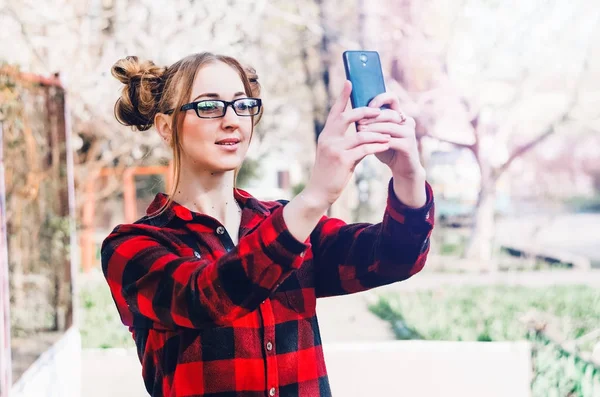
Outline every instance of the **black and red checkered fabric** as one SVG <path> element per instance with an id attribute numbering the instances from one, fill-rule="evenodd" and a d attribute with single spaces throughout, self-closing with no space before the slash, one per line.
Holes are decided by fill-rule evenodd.
<path id="1" fill-rule="evenodd" d="M 320 397 L 331 396 L 315 309 L 317 298 L 354 293 L 405 279 L 422 270 L 429 250 L 429 239 L 433 224 L 433 193 L 427 184 L 427 204 L 418 210 L 405 207 L 395 196 L 390 182 L 388 199 L 383 221 L 378 224 L 347 224 L 338 219 L 323 217 L 306 242 L 297 241 L 288 231 L 283 218 L 282 203 L 259 201 L 240 189 L 234 195 L 242 210 L 239 244 L 235 245 L 221 224 L 210 216 L 192 212 L 175 202 L 159 216 L 145 216 L 136 223 L 117 226 L 102 244 L 102 268 L 123 323 L 129 327 L 137 347 L 146 388 L 151 396 L 198 396 L 209 397 L 300 396 Z M 160 193 L 147 210 L 151 215 L 166 202 L 167 197 Z"/>

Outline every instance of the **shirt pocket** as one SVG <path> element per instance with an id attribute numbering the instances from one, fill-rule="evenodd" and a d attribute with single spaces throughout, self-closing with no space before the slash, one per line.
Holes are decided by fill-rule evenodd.
<path id="1" fill-rule="evenodd" d="M 316 297 L 315 293 L 314 288 L 303 288 L 289 291 L 284 292 L 287 303 L 291 309 L 300 314 L 307 315 L 311 315 L 315 314 L 316 310 Z"/>
<path id="2" fill-rule="evenodd" d="M 281 297 L 284 304 L 299 314 L 308 315 L 313 315 L 316 311 L 316 296 L 313 282 L 311 277 L 308 266 L 304 266 L 288 277 L 281 285 L 278 289 L 277 292 Z"/>

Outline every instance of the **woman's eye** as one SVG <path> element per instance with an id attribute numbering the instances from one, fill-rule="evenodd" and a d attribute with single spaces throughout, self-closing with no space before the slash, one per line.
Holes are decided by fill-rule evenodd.
<path id="1" fill-rule="evenodd" d="M 203 103 L 199 104 L 199 109 L 203 111 L 209 111 L 214 110 L 218 108 L 218 106 L 216 103 L 210 102 L 208 103 Z"/>

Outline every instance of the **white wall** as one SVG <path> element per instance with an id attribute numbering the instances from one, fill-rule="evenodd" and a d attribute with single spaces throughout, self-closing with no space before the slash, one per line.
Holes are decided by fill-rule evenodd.
<path id="1" fill-rule="evenodd" d="M 324 349 L 333 395 L 348 397 L 371 396 L 408 396 L 431 397 L 449 396 L 472 397 L 530 397 L 531 365 L 531 352 L 529 342 L 455 342 L 433 341 L 393 341 L 391 342 L 336 344 L 324 345 Z"/>

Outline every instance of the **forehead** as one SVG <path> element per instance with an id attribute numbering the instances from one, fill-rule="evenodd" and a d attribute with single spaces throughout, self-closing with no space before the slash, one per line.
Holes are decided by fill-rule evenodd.
<path id="1" fill-rule="evenodd" d="M 225 99 L 233 97 L 237 92 L 245 92 L 243 82 L 236 69 L 222 62 L 214 62 L 199 69 L 196 75 L 193 86 L 191 95 L 191 99 L 205 93 L 217 93 L 221 98 Z"/>

